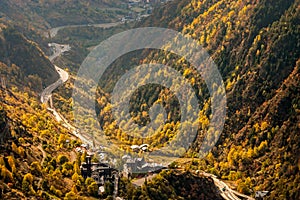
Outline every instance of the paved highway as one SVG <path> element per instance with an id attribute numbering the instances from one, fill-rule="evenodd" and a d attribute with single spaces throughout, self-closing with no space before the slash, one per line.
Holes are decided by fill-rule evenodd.
<path id="1" fill-rule="evenodd" d="M 225 200 L 241 200 L 241 198 L 244 199 L 251 200 L 255 200 L 255 199 L 251 197 L 240 193 L 231 189 L 227 184 L 222 181 L 218 179 L 217 178 L 215 175 L 203 172 L 201 174 L 207 177 L 209 177 L 213 179 L 216 186 L 219 188 L 220 194 Z"/>
<path id="2" fill-rule="evenodd" d="M 52 38 L 56 36 L 59 30 L 66 28 L 84 27 L 89 27 L 89 26 L 101 28 L 108 28 L 116 26 L 121 24 L 121 22 L 114 22 L 112 23 L 107 23 L 95 24 L 91 24 L 75 25 L 69 25 L 57 27 L 51 29 L 47 32 L 45 34 L 46 37 L 49 37 L 49 33 L 51 38 Z"/>
<path id="3" fill-rule="evenodd" d="M 143 178 L 136 179 L 132 181 L 133 184 L 140 187 L 141 186 L 143 185 L 145 181 L 145 177 L 141 177 Z M 156 173 L 151 175 L 150 175 L 146 177 L 147 181 L 151 181 L 157 174 Z"/>
<path id="4" fill-rule="evenodd" d="M 69 76 L 67 72 L 60 68 L 56 66 L 55 67 L 55 68 L 59 75 L 60 76 L 58 80 L 44 89 L 41 94 L 41 99 L 40 99 L 42 103 L 46 103 L 52 95 L 52 92 L 58 87 L 68 80 Z M 89 138 L 87 138 L 80 134 L 78 130 L 73 126 L 59 113 L 54 109 L 56 108 L 49 108 L 48 106 L 47 110 L 48 110 L 53 113 L 53 114 L 55 118 L 58 122 L 63 122 L 63 126 L 70 130 L 74 136 L 78 138 L 83 142 L 92 146 L 92 140 Z M 54 43 L 50 43 L 49 46 L 53 49 L 53 53 L 49 58 L 50 61 L 53 62 L 55 58 L 59 56 L 63 53 L 70 50 L 70 46 L 69 45 L 65 45 Z"/>
<path id="5" fill-rule="evenodd" d="M 44 103 L 48 101 L 52 94 L 53 90 L 54 90 L 59 86 L 68 80 L 69 76 L 67 72 L 60 68 L 56 66 L 55 67 L 55 68 L 58 73 L 60 77 L 58 80 L 44 89 L 41 94 L 41 102 Z M 68 45 L 62 45 L 54 43 L 49 44 L 49 46 L 53 48 L 53 55 L 49 56 L 49 59 L 52 63 L 54 59 L 59 56 L 63 53 L 70 50 L 70 46 Z"/>
<path id="6" fill-rule="evenodd" d="M 52 63 L 54 59 L 59 56 L 63 54 L 62 53 L 69 51 L 70 51 L 71 48 L 70 45 L 66 44 L 68 45 L 63 44 L 51 43 L 49 43 L 48 46 L 53 49 L 53 53 L 50 57 L 49 55 L 49 59 Z"/>

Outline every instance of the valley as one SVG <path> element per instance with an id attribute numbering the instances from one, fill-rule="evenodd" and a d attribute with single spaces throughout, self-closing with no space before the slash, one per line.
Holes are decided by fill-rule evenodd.
<path id="1" fill-rule="evenodd" d="M 63 126 L 72 131 L 73 135 L 75 136 L 87 145 L 92 148 L 92 151 L 88 151 L 88 154 L 93 154 L 95 151 L 94 143 L 87 139 L 81 134 L 79 130 L 70 124 L 61 114 L 57 112 L 53 106 L 52 99 L 52 93 L 56 88 L 65 83 L 68 79 L 68 73 L 59 67 L 55 66 L 56 70 L 60 76 L 59 80 L 44 89 L 41 95 L 41 102 L 47 105 L 49 100 L 50 107 L 46 109 L 49 110 L 55 117 L 58 122 L 63 122 Z M 201 175 L 205 177 L 212 178 L 222 197 L 226 200 L 240 200 L 239 196 L 244 199 L 255 200 L 250 197 L 237 192 L 233 190 L 227 185 L 223 182 L 216 178 L 216 176 L 208 173 L 202 172 Z M 58 57 L 62 56 L 63 53 L 70 50 L 70 45 L 63 45 L 55 43 L 49 43 L 49 47 L 53 49 L 53 54 L 48 58 L 52 62 Z M 55 37 L 58 31 L 65 28 L 80 27 L 84 27 L 88 25 L 73 25 L 75 26 L 69 25 L 71 26 L 66 26 L 54 28 L 50 30 L 51 38 Z M 134 180 L 133 184 L 141 187 L 144 183 L 146 179 L 150 180 L 158 174 L 155 174 L 148 176 L 135 180 Z M 88 26 L 101 27 L 108 27 L 118 25 L 114 23 L 115 24 L 107 23 L 109 24 L 91 25 Z M 118 188 L 118 181 L 118 180 L 114 182 L 115 187 L 114 194 L 117 194 Z M 116 196 L 113 197 L 116 198 Z"/>
<path id="2" fill-rule="evenodd" d="M 223 199 L 227 200 L 248 199 L 299 199 L 300 195 L 300 82 L 300 0 L 256 1 L 241 0 L 123 1 L 88 1 L 84 2 L 56 0 L 52 2 L 12 0 L 0 3 L 0 180 L 0 199 L 181 199 Z M 162 27 L 177 31 L 201 45 L 217 67 L 222 77 L 227 100 L 225 123 L 221 133 L 209 128 L 213 113 L 221 113 L 211 107 L 216 97 L 210 96 L 211 89 L 189 60 L 168 50 L 172 45 L 166 45 L 161 49 L 143 49 L 130 52 L 117 58 L 105 71 L 94 88 L 75 88 L 75 86 L 94 84 L 93 82 L 77 76 L 78 69 L 96 46 L 113 35 L 129 30 L 144 27 Z M 187 81 L 195 95 L 199 112 L 189 106 L 184 107 L 172 89 L 158 84 L 145 84 L 129 94 L 128 112 L 119 112 L 120 119 L 116 119 L 114 110 L 119 104 L 112 103 L 113 93 L 118 81 L 138 66 L 145 66 L 149 63 L 169 66 Z M 198 127 L 197 134 L 187 149 L 181 148 L 159 155 L 162 149 L 173 142 L 183 126 L 192 128 L 196 123 Z M 140 127 L 151 124 L 153 107 L 159 105 L 163 112 L 155 115 L 155 120 L 162 120 L 161 128 L 149 136 L 141 138 L 131 127 L 132 122 Z M 90 111 L 86 100 L 75 117 L 74 111 L 74 92 L 83 98 L 95 93 L 94 105 L 95 114 Z M 145 83 L 152 78 L 153 74 L 139 71 L 130 78 Z M 181 123 L 181 118 L 186 111 L 199 117 L 195 123 Z M 204 156 L 202 147 L 206 141 L 217 141 Z M 162 163 L 165 155 L 180 155 L 171 162 Z M 222 88 L 212 81 L 213 90 L 222 93 Z M 158 77 L 168 77 L 168 73 L 164 71 L 154 75 Z M 189 138 L 189 130 L 181 134 L 182 139 Z M 157 162 L 148 158 L 156 153 Z M 131 80 L 124 79 L 124 86 Z M 190 95 L 187 90 L 182 96 Z M 126 38 L 122 38 L 126 48 Z M 188 45 L 181 50 L 190 49 Z"/>

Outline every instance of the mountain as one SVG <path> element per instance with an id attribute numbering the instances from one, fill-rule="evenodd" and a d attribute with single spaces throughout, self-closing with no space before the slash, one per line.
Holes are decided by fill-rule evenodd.
<path id="1" fill-rule="evenodd" d="M 73 148 L 80 146 L 81 142 L 79 141 L 48 112 L 45 105 L 40 104 L 38 94 L 46 86 L 58 79 L 58 75 L 53 66 L 45 55 L 39 48 L 37 44 L 27 39 L 20 33 L 13 28 L 1 25 L 0 40 L 0 77 L 1 81 L 0 90 L 0 178 L 0 199 L 25 199 L 32 197 L 46 199 L 57 199 L 64 197 L 71 199 L 76 196 L 88 199 L 94 199 L 88 197 L 95 193 L 92 187 L 88 190 L 85 188 L 79 189 L 85 184 L 83 179 L 79 174 L 79 168 L 81 157 L 74 152 Z M 94 183 L 90 181 L 86 186 L 87 187 Z M 78 182 L 78 187 L 74 185 Z"/>
<path id="2" fill-rule="evenodd" d="M 121 17 L 125 15 L 129 12 L 125 0 L 115 0 L 111 1 L 103 0 L 99 1 L 89 0 L 84 2 L 76 0 L 56 0 L 52 1 L 36 0 L 27 0 L 23 1 L 19 0 L 13 0 L 9 1 L 0 1 L 0 21 L 3 21 L 11 26 L 13 26 L 28 38 L 40 44 L 42 48 L 45 52 L 47 43 L 44 42 L 45 31 L 51 28 L 61 26 L 83 24 L 94 24 L 119 21 Z"/>
<path id="3" fill-rule="evenodd" d="M 125 180 L 121 180 L 120 187 L 120 195 L 128 199 L 156 199 L 165 200 L 169 199 L 188 200 L 192 200 L 196 199 L 203 200 L 207 199 L 208 200 L 212 199 L 217 200 L 222 200 L 222 198 L 214 184 L 212 179 L 203 177 L 193 174 L 190 172 L 184 172 L 176 170 L 172 170 L 168 171 L 164 171 L 154 177 L 151 181 L 147 180 L 145 184 L 141 187 L 135 188 L 131 185 Z"/>
<path id="4" fill-rule="evenodd" d="M 197 158 L 203 137 L 206 133 L 210 117 L 210 97 L 204 82 L 190 67 L 189 63 L 178 56 L 166 51 L 155 51 L 131 52 L 133 56 L 141 56 L 133 59 L 129 55 L 118 59 L 102 80 L 97 91 L 96 108 L 100 123 L 107 129 L 106 134 L 120 143 L 124 151 L 128 151 L 130 144 L 143 144 L 143 140 L 131 137 L 120 131 L 112 117 L 109 92 L 114 86 L 119 77 L 129 69 L 129 65 L 138 65 L 144 63 L 162 63 L 173 67 L 189 80 L 200 102 L 199 136 L 194 142 L 184 156 L 193 160 L 182 165 L 179 172 L 175 170 L 160 173 L 157 177 L 136 188 L 125 178 L 120 181 L 119 193 L 129 199 L 221 199 L 219 192 L 211 179 L 195 175 L 193 172 L 202 170 L 215 175 L 240 192 L 254 197 L 256 191 L 269 190 L 267 199 L 300 199 L 300 72 L 300 0 L 280 0 L 276 1 L 260 0 L 251 1 L 247 0 L 175 0 L 155 10 L 153 15 L 138 23 L 137 27 L 150 26 L 157 26 L 175 29 L 195 40 L 205 48 L 218 67 L 226 87 L 227 107 L 225 126 L 217 143 L 210 153 L 203 159 Z M 57 75 L 52 65 L 39 49 L 38 45 L 6 25 L 1 25 L 0 47 L 1 73 L 9 84 L 5 87 L 1 86 L 0 128 L 1 134 L 0 162 L 1 168 L 1 198 L 23 198 L 27 197 L 54 198 L 96 197 L 98 188 L 91 179 L 82 180 L 78 167 L 86 155 L 74 154 L 74 148 L 80 145 L 79 141 L 51 117 L 44 107 L 37 102 L 36 95 L 31 95 L 30 91 L 40 89 L 57 79 Z M 97 2 L 88 0 L 86 4 L 75 1 L 53 1 L 49 3 L 42 1 L 8 1 L 0 3 L 5 18 L 9 17 L 12 22 L 17 18 L 17 11 L 22 11 L 25 20 L 31 19 L 41 29 L 51 26 L 68 24 L 70 19 L 80 10 L 77 5 L 86 5 L 94 14 Z M 168 121 L 162 130 L 150 142 L 150 148 L 157 149 L 173 138 L 179 121 L 178 102 L 169 89 L 151 85 L 149 92 L 143 88 L 137 91 L 130 100 L 131 114 L 136 123 L 143 125 L 149 123 L 149 106 L 162 101 L 168 112 Z M 62 88 L 54 94 L 55 104 L 63 114 L 70 114 L 72 102 L 72 83 L 68 82 L 67 88 Z M 77 21 L 91 23 L 98 21 L 83 10 L 81 15 Z M 75 66 L 80 66 L 83 58 L 78 56 L 75 49 L 74 58 L 69 55 L 68 59 L 77 62 Z M 104 34 L 95 34 L 96 29 L 89 28 L 85 32 L 102 39 Z M 71 11 L 63 21 L 61 17 L 64 9 Z M 28 83 L 29 92 L 25 92 L 23 82 Z M 90 121 L 86 117 L 82 115 L 82 121 Z M 62 8 L 55 12 L 59 2 Z M 78 70 L 70 67 L 71 74 Z M 99 40 L 87 38 L 92 42 Z M 46 23 L 45 18 L 51 19 Z M 59 39 L 63 42 L 64 36 Z M 175 161 L 171 166 L 177 165 Z M 117 65 L 121 66 L 118 71 Z"/>
<path id="5" fill-rule="evenodd" d="M 147 26 L 151 21 L 158 25 L 162 21 L 170 21 L 163 27 L 170 27 L 180 31 L 198 41 L 208 51 L 218 67 L 226 86 L 227 100 L 227 116 L 224 129 L 217 145 L 202 164 L 198 166 L 234 183 L 239 191 L 251 195 L 254 191 L 265 190 L 271 191 L 267 199 L 299 199 L 300 195 L 299 191 L 300 171 L 299 143 L 300 115 L 300 82 L 299 75 L 300 53 L 300 31 L 299 27 L 300 17 L 300 4 L 299 0 L 277 1 L 237 1 L 233 0 L 209 1 L 193 1 L 181 1 L 185 6 L 178 11 L 176 16 L 169 19 L 152 17 L 146 21 Z M 175 16 L 168 5 L 157 13 L 167 12 L 163 16 Z M 198 151 L 201 142 L 196 142 L 189 156 Z"/>
<path id="6" fill-rule="evenodd" d="M 255 192 L 265 190 L 269 191 L 267 199 L 299 199 L 300 163 L 299 133 L 300 125 L 300 81 L 299 76 L 300 54 L 300 0 L 282 0 L 271 2 L 266 0 L 256 1 L 218 0 L 202 1 L 193 0 L 191 1 L 174 1 L 155 11 L 153 15 L 141 22 L 138 26 L 157 26 L 175 29 L 199 42 L 210 55 L 218 67 L 226 87 L 227 107 L 227 114 L 224 129 L 216 145 L 204 160 L 190 164 L 192 168 L 207 171 L 216 175 L 220 178 L 229 181 L 235 189 L 242 193 L 254 196 Z M 100 123 L 108 130 L 107 135 L 126 144 L 141 144 L 146 141 L 150 143 L 153 148 L 159 148 L 174 135 L 174 131 L 178 122 L 178 115 L 173 115 L 176 111 L 176 100 L 170 97 L 170 91 L 158 87 L 154 85 L 140 90 L 130 98 L 130 112 L 135 122 L 141 125 L 149 123 L 149 107 L 155 103 L 162 102 L 168 113 L 167 123 L 160 132 L 149 139 L 134 138 L 121 131 L 119 127 L 113 128 L 116 122 L 110 112 L 110 104 L 105 104 L 110 98 L 110 93 L 121 76 L 133 66 L 148 63 L 161 63 L 175 68 L 190 80 L 202 105 L 200 113 L 204 113 L 199 120 L 202 128 L 199 132 L 199 136 L 185 156 L 190 157 L 197 157 L 200 149 L 203 136 L 208 133 L 206 128 L 210 117 L 210 101 L 208 91 L 203 80 L 192 71 L 186 74 L 185 68 L 190 64 L 170 52 L 153 51 L 146 56 L 143 52 L 138 52 L 139 56 L 133 59 L 127 57 L 118 59 L 110 70 L 100 79 L 98 105 Z M 119 122 L 125 127 L 126 121 Z M 175 110 L 170 112 L 170 105 Z M 142 76 L 135 75 L 137 80 Z M 107 94 L 101 94 L 105 90 Z"/>
<path id="7" fill-rule="evenodd" d="M 138 27 L 155 26 L 171 28 L 181 32 L 199 42 L 208 52 L 218 67 L 226 87 L 227 105 L 227 115 L 224 129 L 216 145 L 205 160 L 190 164 L 192 168 L 206 170 L 229 182 L 240 192 L 254 196 L 255 191 L 265 190 L 270 191 L 268 199 L 299 199 L 300 164 L 299 149 L 299 114 L 300 110 L 299 93 L 300 36 L 299 31 L 300 12 L 299 0 L 281 0 L 274 2 L 265 0 L 257 1 L 218 0 L 200 1 L 194 0 L 186 1 L 173 1 L 155 10 L 153 15 L 139 23 Z M 160 63 L 164 60 L 164 64 L 174 67 L 174 63 L 182 63 L 181 59 L 165 52 L 154 52 L 149 55 L 143 55 L 134 60 L 126 57 L 115 62 L 123 66 L 122 71 L 113 68 L 106 73 L 107 77 L 101 80 L 104 84 L 100 84 L 98 104 L 100 123 L 105 124 L 104 118 L 107 122 L 106 127 L 112 128 L 109 123 L 114 122 L 112 116 L 109 112 L 101 112 L 101 110 L 109 111 L 109 104 L 104 105 L 109 99 L 109 94 L 104 95 L 102 91 L 110 91 L 123 72 L 128 70 L 127 66 L 145 63 Z M 156 87 L 149 91 L 139 91 L 145 99 L 138 98 L 136 94 L 131 100 L 133 116 L 137 122 L 142 124 L 150 120 L 147 114 L 145 118 L 139 112 L 148 112 L 147 107 L 157 100 L 159 93 L 155 93 Z M 201 122 L 205 128 L 210 112 L 207 108 L 210 104 L 208 91 L 200 77 L 196 77 L 195 87 L 204 91 L 198 98 L 204 100 L 201 113 L 206 113 Z M 141 140 L 134 140 L 116 129 L 110 130 L 109 134 L 126 144 L 141 143 Z M 201 145 L 201 136 L 192 146 L 191 150 L 185 155 L 188 157 L 196 157 Z M 174 133 L 165 128 L 155 140 L 155 145 L 160 145 L 163 137 L 169 138 Z M 164 104 L 174 102 L 172 98 Z M 180 73 L 184 73 L 183 69 L 179 68 Z M 126 64 L 120 64 L 125 60 Z M 188 66 L 188 62 L 183 64 Z"/>
<path id="8" fill-rule="evenodd" d="M 35 1 L 29 0 L 22 1 L 18 0 L 14 0 L 10 1 L 1 1 L 0 5 L 1 9 L 0 10 L 3 16 L 11 20 L 16 23 L 25 22 L 25 25 L 34 26 L 41 28 L 47 28 L 66 25 L 97 23 L 106 22 L 114 20 L 118 20 L 118 18 L 125 13 L 124 9 L 126 6 L 122 0 L 117 0 L 109 1 L 105 0 L 97 1 L 89 0 L 84 2 L 78 1 L 74 1 L 56 0 L 52 1 L 34 0 Z"/>
<path id="9" fill-rule="evenodd" d="M 56 81 L 59 77 L 54 67 L 37 44 L 34 42 L 26 38 L 19 32 L 16 29 L 2 24 L 0 32 L 0 62 L 6 65 L 7 69 L 1 68 L 1 75 L 9 82 L 15 80 L 13 84 L 19 83 L 18 86 L 23 86 L 27 85 L 31 80 L 31 89 L 32 89 L 38 92 L 41 92 L 43 88 Z"/>
<path id="10" fill-rule="evenodd" d="M 0 142 L 0 199 L 27 199 L 31 198 L 48 199 L 93 199 L 98 190 L 94 181 L 90 179 L 84 180 L 80 173 L 80 164 L 85 158 L 86 154 L 81 155 L 75 152 L 74 148 L 80 146 L 81 142 L 76 138 L 47 111 L 45 105 L 40 104 L 36 98 L 21 90 L 20 92 L 16 86 L 4 88 L 0 86 L 0 128 L 1 133 Z"/>
<path id="11" fill-rule="evenodd" d="M 27 0 L 23 1 L 15 0 L 10 1 L 0 1 L 0 17 L 14 24 L 27 33 L 36 34 L 36 32 L 40 33 L 52 27 L 67 25 L 82 24 L 101 23 L 105 22 L 118 21 L 120 17 L 127 13 L 125 1 L 119 0 L 108 1 L 104 0 L 98 1 L 89 0 L 84 2 L 80 1 L 63 1 L 59 0 L 51 1 L 35 0 L 37 1 Z"/>

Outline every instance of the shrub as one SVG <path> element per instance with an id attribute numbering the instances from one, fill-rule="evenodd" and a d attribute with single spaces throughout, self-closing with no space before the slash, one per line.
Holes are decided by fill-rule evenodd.
<path id="1" fill-rule="evenodd" d="M 30 166 L 30 169 L 32 173 L 38 176 L 42 173 L 42 169 L 40 163 L 36 162 L 32 162 Z"/>
<path id="2" fill-rule="evenodd" d="M 76 194 L 74 192 L 70 191 L 71 192 L 67 193 L 64 199 L 65 200 L 72 200 L 77 199 Z"/>
<path id="3" fill-rule="evenodd" d="M 69 161 L 67 157 L 64 155 L 59 155 L 57 159 L 57 162 L 62 165 L 67 162 Z"/>
<path id="4" fill-rule="evenodd" d="M 88 193 L 93 196 L 97 196 L 98 192 L 98 186 L 96 182 L 92 182 L 87 188 Z"/>

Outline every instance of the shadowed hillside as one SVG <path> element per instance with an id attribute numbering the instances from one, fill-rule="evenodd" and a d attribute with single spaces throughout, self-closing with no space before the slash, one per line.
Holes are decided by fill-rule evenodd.
<path id="1" fill-rule="evenodd" d="M 9 27 L 3 27 L 0 33 L 0 61 L 6 64 L 9 70 L 13 70 L 17 67 L 19 67 L 20 73 L 15 74 L 11 74 L 4 72 L 7 70 L 4 70 L 2 76 L 6 75 L 6 79 L 10 80 L 14 78 L 9 76 L 14 75 L 19 75 L 17 81 L 21 84 L 27 85 L 27 81 L 25 79 L 29 77 L 36 80 L 36 83 L 33 79 L 34 82 L 31 88 L 39 92 L 45 87 L 54 82 L 59 78 L 58 73 L 56 72 L 54 67 L 48 59 L 41 50 L 37 44 L 27 39 L 20 33 L 14 29 Z"/>

